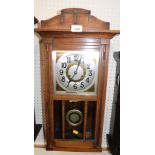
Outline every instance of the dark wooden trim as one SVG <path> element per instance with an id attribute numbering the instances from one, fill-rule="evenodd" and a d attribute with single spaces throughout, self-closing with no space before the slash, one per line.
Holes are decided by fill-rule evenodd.
<path id="1" fill-rule="evenodd" d="M 102 135 L 103 129 L 104 119 L 104 115 L 106 100 L 106 94 L 107 84 L 108 70 L 108 66 L 109 54 L 108 50 L 109 52 L 109 45 L 103 45 L 102 48 L 103 52 L 104 50 L 103 54 L 102 59 L 103 57 L 102 62 L 102 80 L 103 78 L 102 83 L 102 92 L 101 90 L 102 95 L 100 109 L 100 121 L 99 119 L 100 124 L 98 134 L 99 134 L 98 145 L 101 145 L 102 143 Z"/>
<path id="2" fill-rule="evenodd" d="M 69 148 L 65 147 L 67 148 L 61 147 L 52 147 L 54 148 L 49 148 L 46 150 L 51 151 L 63 151 L 76 152 L 102 152 L 102 148 L 94 148 L 96 147 L 92 148 Z"/>
<path id="3" fill-rule="evenodd" d="M 39 33 L 41 37 L 48 38 L 52 38 L 50 37 L 54 38 L 65 37 L 63 38 L 70 37 L 70 38 L 74 37 L 72 38 L 76 37 L 91 38 L 93 35 L 93 38 L 99 38 L 110 39 L 114 37 L 114 36 L 119 34 L 120 33 L 119 30 L 104 31 L 102 32 L 90 32 L 92 33 L 84 32 L 70 32 L 72 31 L 64 32 L 66 31 L 58 32 L 54 31 L 50 30 L 52 31 L 47 31 L 46 29 L 42 30 L 43 29 L 37 30 L 39 29 L 35 29 L 35 32 Z"/>
<path id="4" fill-rule="evenodd" d="M 88 101 L 85 101 L 84 110 L 84 126 L 83 131 L 84 131 L 83 135 L 83 139 L 86 140 L 86 134 L 87 130 L 86 132 L 87 128 L 87 113 L 88 105 Z"/>
<path id="5" fill-rule="evenodd" d="M 101 84 L 102 80 L 102 75 L 101 77 L 102 71 L 102 57 L 103 53 L 102 48 L 100 48 L 99 57 L 98 73 L 98 83 L 97 98 L 96 111 L 95 126 L 95 134 L 96 146 L 100 146 L 98 144 L 98 137 L 99 139 L 98 134 L 98 129 L 100 124 L 99 121 L 99 114 L 101 101 L 100 100 L 102 93 L 101 95 L 102 87 L 102 82 Z"/>
<path id="6" fill-rule="evenodd" d="M 53 99 L 56 100 L 83 100 L 92 101 L 96 101 L 96 96 L 79 96 L 81 95 L 77 96 L 73 96 L 75 95 L 69 96 L 65 96 L 61 95 L 63 96 L 53 96 Z"/>
<path id="7" fill-rule="evenodd" d="M 40 53 L 41 69 L 41 83 L 42 95 L 43 109 L 43 113 L 45 117 L 44 121 L 45 121 L 43 125 L 44 125 L 45 136 L 48 144 L 49 142 L 50 144 L 50 138 L 48 136 L 50 132 L 50 120 L 48 114 L 49 114 L 49 110 L 48 105 L 49 105 L 48 90 L 49 85 L 47 77 L 48 77 L 48 72 L 47 59 L 46 44 L 44 44 L 41 40 L 40 42 L 40 49 L 41 49 Z"/>

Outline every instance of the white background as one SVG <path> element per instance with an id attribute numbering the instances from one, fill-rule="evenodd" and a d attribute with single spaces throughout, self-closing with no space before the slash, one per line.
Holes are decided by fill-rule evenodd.
<path id="1" fill-rule="evenodd" d="M 154 95 L 155 81 L 155 60 L 154 62 L 155 56 L 154 37 L 155 33 L 154 28 L 155 28 L 154 15 L 154 1 L 149 0 L 145 1 L 125 0 L 127 1 L 121 1 L 121 77 L 121 154 L 124 155 L 138 154 L 143 155 L 150 154 L 154 154 L 155 125 L 154 121 L 155 115 L 154 109 L 155 99 Z M 1 145 L 0 153 L 3 154 L 29 155 L 33 154 L 33 133 L 34 125 L 33 127 L 34 103 L 34 73 L 33 69 L 34 63 L 33 26 L 34 18 L 33 9 L 33 1 L 23 1 L 16 0 L 12 1 L 2 1 L 0 7 L 0 17 L 1 21 L 0 25 L 1 29 L 0 42 L 0 69 L 1 73 L 0 80 L 0 116 L 1 127 L 0 134 L 0 147 Z"/>

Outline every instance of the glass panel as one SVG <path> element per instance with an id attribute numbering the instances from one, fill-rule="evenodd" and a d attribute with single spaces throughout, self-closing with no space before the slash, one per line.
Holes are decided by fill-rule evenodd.
<path id="1" fill-rule="evenodd" d="M 59 139 L 63 138 L 62 137 L 62 103 L 61 102 L 63 101 L 54 101 L 54 138 Z"/>
<path id="2" fill-rule="evenodd" d="M 88 106 L 87 117 L 87 127 L 86 125 L 87 129 L 86 134 L 86 139 L 94 139 L 95 125 L 95 120 L 96 106 L 96 102 L 94 101 L 89 101 L 87 105 Z"/>
<path id="3" fill-rule="evenodd" d="M 96 104 L 96 101 L 88 101 L 87 104 L 87 110 L 85 111 L 87 114 L 87 116 L 84 115 L 85 102 L 83 101 L 71 100 L 69 101 L 54 101 L 54 138 L 57 139 L 72 139 L 76 140 L 86 138 L 86 140 L 94 140 L 95 126 Z M 87 120 L 86 121 L 86 132 L 85 132 L 84 131 L 84 118 L 85 116 Z M 64 105 L 64 109 L 62 112 L 63 106 L 61 105 Z M 84 133 L 86 134 L 85 135 L 84 137 Z M 64 104 L 61 103 L 63 102 Z M 62 118 L 63 116 L 63 120 Z"/>

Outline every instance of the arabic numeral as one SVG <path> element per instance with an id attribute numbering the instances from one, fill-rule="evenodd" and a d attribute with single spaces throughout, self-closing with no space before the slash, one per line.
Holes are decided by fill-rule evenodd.
<path id="1" fill-rule="evenodd" d="M 83 88 L 84 88 L 84 82 L 81 82 L 81 83 L 80 87 Z"/>
<path id="2" fill-rule="evenodd" d="M 63 75 L 61 81 L 64 82 L 65 82 L 65 77 Z"/>
<path id="3" fill-rule="evenodd" d="M 74 55 L 74 61 L 78 61 L 79 55 Z"/>
<path id="4" fill-rule="evenodd" d="M 90 69 L 90 64 L 87 64 L 87 69 Z"/>
<path id="5" fill-rule="evenodd" d="M 77 89 L 77 84 L 76 83 L 73 85 L 74 89 Z"/>
<path id="6" fill-rule="evenodd" d="M 67 85 L 66 88 L 68 88 L 70 83 L 70 81 L 67 81 Z"/>
<path id="7" fill-rule="evenodd" d="M 88 83 L 89 83 L 89 76 L 85 81 Z"/>
<path id="8" fill-rule="evenodd" d="M 92 76 L 92 70 L 89 70 L 89 76 Z"/>
<path id="9" fill-rule="evenodd" d="M 63 70 L 61 68 L 59 71 L 60 75 L 63 75 Z"/>
<path id="10" fill-rule="evenodd" d="M 71 63 L 71 57 L 67 57 L 67 63 Z"/>
<path id="11" fill-rule="evenodd" d="M 61 68 L 66 68 L 67 67 L 67 63 L 66 62 L 62 62 L 64 63 L 61 63 Z"/>

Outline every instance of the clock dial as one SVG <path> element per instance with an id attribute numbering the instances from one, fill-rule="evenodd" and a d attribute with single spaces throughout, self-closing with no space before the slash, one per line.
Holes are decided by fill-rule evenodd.
<path id="1" fill-rule="evenodd" d="M 55 76 L 57 84 L 65 91 L 70 92 L 83 92 L 91 88 L 95 83 L 96 78 L 97 74 L 97 66 L 98 60 L 96 56 L 93 56 L 96 54 L 98 57 L 98 52 L 94 52 L 94 54 L 86 53 L 87 54 L 80 52 L 67 52 L 57 57 L 54 70 L 55 69 L 56 76 Z"/>

